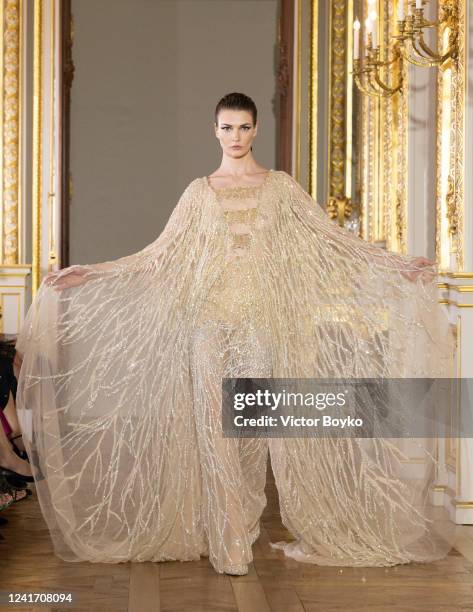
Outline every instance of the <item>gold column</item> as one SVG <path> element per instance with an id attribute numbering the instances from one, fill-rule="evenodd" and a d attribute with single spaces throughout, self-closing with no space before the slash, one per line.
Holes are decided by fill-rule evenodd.
<path id="1" fill-rule="evenodd" d="M 7 265 L 18 264 L 20 260 L 19 239 L 20 222 L 19 205 L 21 201 L 20 157 L 21 153 L 20 115 L 21 95 L 21 43 L 22 33 L 21 4 L 20 0 L 0 0 L 1 11 L 0 20 L 2 26 L 1 59 L 2 95 L 0 115 L 2 124 L 2 147 L 1 176 L 2 196 L 0 244 L 1 263 Z"/>
<path id="2" fill-rule="evenodd" d="M 42 78 L 43 10 L 43 0 L 34 0 L 34 76 L 33 125 L 33 204 L 33 243 L 32 266 L 32 291 L 34 296 L 39 286 L 41 274 L 41 214 L 42 208 L 41 204 L 42 196 Z"/>
<path id="3" fill-rule="evenodd" d="M 316 199 L 317 185 L 317 140 L 318 86 L 318 12 L 319 8 L 318 4 L 318 0 L 311 0 L 311 23 L 310 46 L 310 54 L 309 105 L 309 167 L 308 190 L 312 197 Z"/>
<path id="4" fill-rule="evenodd" d="M 347 44 L 347 0 L 332 0 L 330 11 L 330 41 L 329 102 L 330 111 L 329 118 L 329 128 L 330 132 L 329 141 L 329 197 L 341 199 L 346 198 L 345 187 L 345 169 L 346 153 L 345 149 L 346 139 L 346 115 L 346 96 L 347 74 L 346 60 Z"/>
<path id="5" fill-rule="evenodd" d="M 464 118 L 467 81 L 466 76 L 466 36 L 467 0 L 458 0 L 458 54 L 456 59 L 449 58 L 439 69 L 438 78 L 437 122 L 437 211 L 436 256 L 441 270 L 456 270 L 460 271 L 464 269 L 464 179 L 465 167 Z M 448 44 L 449 29 L 446 25 L 439 35 L 439 52 Z"/>
<path id="6" fill-rule="evenodd" d="M 345 166 L 344 170 L 345 174 L 345 195 L 349 201 L 352 197 L 353 152 L 353 78 L 352 74 L 353 58 L 353 30 L 351 26 L 354 19 L 354 0 L 349 0 L 347 8 L 347 18 L 346 63 L 346 86 L 345 133 Z"/>
<path id="7" fill-rule="evenodd" d="M 58 257 L 57 248 L 57 220 L 56 179 L 57 166 L 56 159 L 56 131 L 57 127 L 55 101 L 55 89 L 57 77 L 57 70 L 55 53 L 56 47 L 56 5 L 55 0 L 50 3 L 50 23 L 49 34 L 50 38 L 49 42 L 50 46 L 50 67 L 49 71 L 50 75 L 49 90 L 49 185 L 48 196 L 48 218 L 49 224 L 48 247 L 48 272 L 57 262 Z"/>
<path id="8" fill-rule="evenodd" d="M 296 53 L 296 61 L 294 85 L 295 89 L 294 96 L 294 112 L 293 116 L 294 126 L 294 162 L 293 166 L 294 172 L 294 176 L 299 183 L 301 180 L 301 89 L 302 47 L 302 18 L 301 13 L 302 7 L 301 0 L 295 0 L 295 40 L 294 45 Z"/>
<path id="9" fill-rule="evenodd" d="M 376 97 L 368 96 L 355 89 L 356 95 L 361 97 L 361 130 L 359 160 L 361 219 L 361 235 L 365 240 L 372 241 L 390 250 L 406 252 L 407 194 L 407 125 L 408 119 L 407 96 L 407 72 L 405 64 L 394 63 L 380 69 L 380 79 L 389 86 L 393 86 L 400 81 L 399 70 L 402 70 L 404 88 L 390 96 Z M 378 0 L 377 5 L 369 5 L 368 0 L 361 0 L 361 22 L 365 19 L 370 9 L 375 8 L 378 18 L 380 59 L 385 61 L 392 56 L 393 35 L 397 27 L 397 3 L 390 0 Z"/>

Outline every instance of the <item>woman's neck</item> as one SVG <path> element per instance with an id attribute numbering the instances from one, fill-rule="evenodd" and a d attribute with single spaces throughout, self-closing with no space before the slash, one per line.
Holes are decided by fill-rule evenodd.
<path id="1" fill-rule="evenodd" d="M 235 176 L 233 177 L 248 175 L 258 174 L 267 172 L 267 169 L 257 163 L 254 159 L 250 152 L 244 157 L 236 159 L 228 157 L 224 155 L 221 163 L 218 169 L 212 175 L 229 176 Z"/>

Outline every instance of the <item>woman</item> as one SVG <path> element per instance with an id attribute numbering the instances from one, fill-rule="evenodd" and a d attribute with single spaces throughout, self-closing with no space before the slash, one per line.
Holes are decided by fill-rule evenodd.
<path id="1" fill-rule="evenodd" d="M 426 444 L 418 444 L 424 463 L 415 462 L 415 479 L 406 470 L 406 456 L 395 442 L 385 439 L 237 439 L 223 436 L 221 423 L 222 377 L 282 378 L 451 376 L 453 341 L 448 325 L 437 305 L 434 265 L 428 260 L 392 254 L 365 242 L 334 224 L 292 177 L 281 171 L 266 170 L 253 159 L 251 145 L 258 131 L 256 106 L 246 95 L 233 93 L 221 99 L 215 111 L 215 133 L 222 149 L 222 164 L 213 174 L 190 182 L 158 239 L 140 252 L 113 262 L 68 268 L 48 275 L 34 298 L 16 348 L 24 355 L 17 395 L 25 439 L 36 470 L 38 492 L 58 556 L 66 560 L 97 562 L 191 560 L 207 554 L 217 573 L 245 574 L 252 559 L 251 545 L 259 535 L 259 519 L 266 502 L 264 490 L 268 447 L 278 489 L 283 522 L 296 540 L 275 545 L 300 561 L 333 565 L 383 565 L 432 560 L 446 554 L 449 544 L 446 532 L 439 538 L 428 496 L 435 465 Z"/>

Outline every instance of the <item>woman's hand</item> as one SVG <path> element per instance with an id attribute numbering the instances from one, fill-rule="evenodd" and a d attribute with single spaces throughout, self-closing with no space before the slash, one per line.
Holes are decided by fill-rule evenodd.
<path id="1" fill-rule="evenodd" d="M 44 277 L 43 282 L 55 290 L 58 291 L 72 287 L 76 287 L 86 283 L 91 272 L 90 267 L 77 265 L 74 265 L 56 272 L 50 272 Z"/>
<path id="2" fill-rule="evenodd" d="M 424 257 L 418 257 L 412 261 L 412 267 L 419 268 L 417 269 L 401 270 L 401 274 L 409 280 L 414 281 L 421 275 L 424 282 L 428 282 L 436 278 L 437 274 L 435 267 L 436 263 Z"/>

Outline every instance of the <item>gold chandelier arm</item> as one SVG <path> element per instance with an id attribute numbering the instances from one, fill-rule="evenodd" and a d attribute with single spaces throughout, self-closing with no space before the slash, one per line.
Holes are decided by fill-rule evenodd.
<path id="1" fill-rule="evenodd" d="M 362 67 L 361 60 L 354 60 L 353 75 L 357 86 L 360 91 L 366 95 L 372 97 L 376 97 L 379 95 L 376 89 L 373 88 L 371 81 L 371 76 L 372 68 Z M 365 82 L 367 81 L 366 85 L 363 81 L 363 75 L 367 75 L 366 76 Z"/>
<path id="2" fill-rule="evenodd" d="M 397 86 L 392 87 L 384 83 L 381 79 L 377 70 L 375 73 L 375 81 L 382 89 L 390 95 L 394 95 L 397 92 L 401 90 L 402 84 L 402 78 L 401 78 Z"/>
<path id="3" fill-rule="evenodd" d="M 399 54 L 396 54 L 392 59 L 381 63 L 382 68 L 383 67 L 387 67 L 392 65 L 397 62 L 399 58 Z"/>
<path id="4" fill-rule="evenodd" d="M 359 90 L 366 95 L 371 96 L 375 95 L 375 93 L 367 89 L 365 85 L 363 84 L 362 80 L 362 76 L 363 72 L 359 72 L 361 73 L 353 73 L 354 75 L 355 82 Z"/>
<path id="5" fill-rule="evenodd" d="M 416 53 L 425 60 L 430 67 L 435 66 L 437 65 L 438 61 L 439 60 L 435 57 L 426 56 L 423 51 L 423 47 L 420 42 L 420 40 L 413 40 L 412 42 L 412 46 Z M 420 45 L 421 49 L 418 49 Z M 425 51 L 426 54 L 429 51 Z M 425 46 L 428 48 L 427 44 Z"/>
<path id="6" fill-rule="evenodd" d="M 431 67 L 431 62 L 429 62 L 421 55 L 419 59 L 409 52 L 413 52 L 412 41 L 408 38 L 401 47 L 401 54 L 404 59 L 410 63 L 417 66 L 422 67 Z M 407 49 L 407 45 L 409 45 L 410 49 Z"/>
<path id="7" fill-rule="evenodd" d="M 441 64 L 447 59 L 452 56 L 455 50 L 455 45 L 449 39 L 449 45 L 447 50 L 445 54 L 441 55 L 433 51 L 426 42 L 423 35 L 423 31 L 419 33 L 418 43 L 423 51 L 428 55 L 429 59 L 431 59 L 437 63 Z M 416 50 L 419 54 L 419 51 L 416 46 Z"/>
<path id="8" fill-rule="evenodd" d="M 369 77 L 370 85 L 372 89 L 374 94 L 378 97 L 390 97 L 391 93 L 387 93 L 389 92 L 389 87 L 385 90 L 382 83 L 378 81 L 378 75 L 376 74 L 370 73 Z M 378 85 L 382 87 L 382 89 L 381 90 L 376 86 Z"/>

